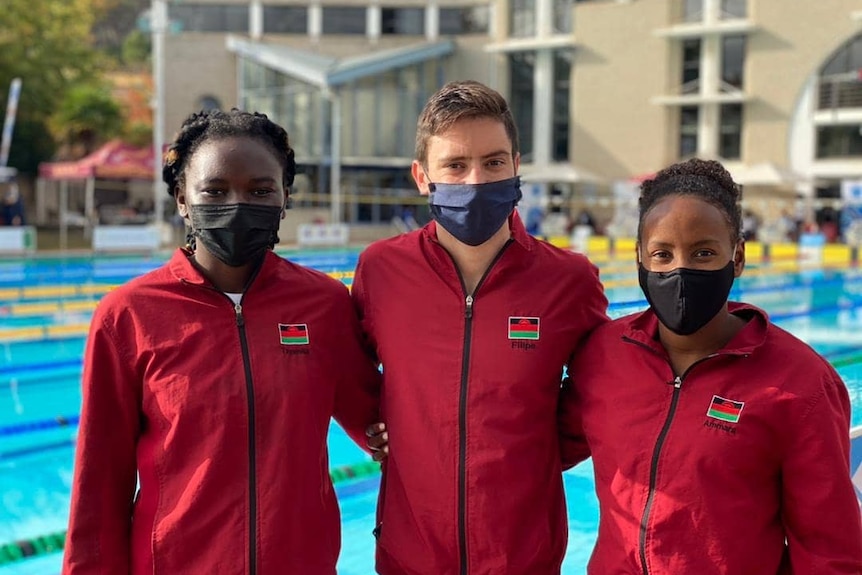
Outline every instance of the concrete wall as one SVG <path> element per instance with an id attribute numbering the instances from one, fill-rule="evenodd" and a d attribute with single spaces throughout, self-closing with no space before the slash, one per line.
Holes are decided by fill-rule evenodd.
<path id="1" fill-rule="evenodd" d="M 573 74 L 571 154 L 574 163 L 611 180 L 654 170 L 671 159 L 669 150 L 677 146 L 668 129 L 670 112 L 663 106 L 652 103 L 651 98 L 665 94 L 671 84 L 671 43 L 653 34 L 653 30 L 666 26 L 669 19 L 670 3 L 666 0 L 651 0 L 627 3 L 609 2 L 588 2 L 577 5 L 575 19 L 576 48 Z"/>

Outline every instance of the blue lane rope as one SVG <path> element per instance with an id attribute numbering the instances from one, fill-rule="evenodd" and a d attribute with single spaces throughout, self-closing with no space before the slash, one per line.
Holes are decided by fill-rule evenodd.
<path id="1" fill-rule="evenodd" d="M 9 460 L 54 450 L 70 447 L 74 447 L 76 443 L 74 439 L 69 439 L 60 441 L 48 444 L 42 444 L 33 446 L 4 452 L 0 452 L 0 461 Z"/>
<path id="2" fill-rule="evenodd" d="M 60 415 L 52 419 L 34 421 L 4 426 L 0 426 L 0 437 L 10 436 L 19 434 L 46 430 L 61 427 L 77 426 L 79 422 L 79 415 Z"/>

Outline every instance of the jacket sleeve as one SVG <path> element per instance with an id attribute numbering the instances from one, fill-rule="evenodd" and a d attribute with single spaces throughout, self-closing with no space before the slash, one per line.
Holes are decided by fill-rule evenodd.
<path id="1" fill-rule="evenodd" d="M 140 387 L 134 372 L 134 363 L 124 350 L 104 314 L 97 309 L 91 324 L 84 357 L 82 385 L 83 400 L 78 431 L 71 498 L 71 509 L 62 571 L 64 575 L 104 574 L 119 575 L 130 572 L 130 535 L 133 501 L 136 485 L 136 446 L 140 431 L 141 412 Z"/>
<path id="2" fill-rule="evenodd" d="M 583 429 L 581 415 L 574 389 L 570 378 L 565 378 L 562 386 L 558 411 L 559 438 L 562 468 L 566 470 L 590 457 L 590 450 Z"/>
<path id="3" fill-rule="evenodd" d="M 790 439 L 782 466 L 782 507 L 792 574 L 815 573 L 822 575 L 855 574 L 862 573 L 862 527 L 859 504 L 851 480 L 849 465 L 849 431 L 850 409 L 847 389 L 838 376 L 833 372 L 824 379 L 821 390 L 799 422 L 788 422 L 786 431 Z"/>
<path id="4" fill-rule="evenodd" d="M 381 376 L 376 363 L 365 346 L 358 319 L 350 297 L 345 293 L 342 299 L 343 305 L 339 316 L 344 318 L 344 327 L 338 330 L 340 339 L 338 362 L 340 366 L 335 400 L 334 417 L 351 438 L 363 449 L 368 451 L 365 431 L 368 426 L 379 421 L 379 404 Z"/>
<path id="5" fill-rule="evenodd" d="M 578 347 L 579 349 L 594 329 L 610 320 L 607 314 L 608 302 L 603 286 L 599 278 L 599 269 L 589 262 L 589 274 L 583 274 L 584 292 L 580 299 L 582 332 Z"/>
<path id="6" fill-rule="evenodd" d="M 367 292 L 367 282 L 365 278 L 366 268 L 364 264 L 364 257 L 360 255 L 355 273 L 351 291 L 351 295 L 356 314 L 359 321 L 363 344 L 367 354 L 372 357 L 374 362 L 379 365 L 379 359 L 376 352 L 376 342 L 374 338 L 374 331 L 372 327 Z"/>
<path id="7" fill-rule="evenodd" d="M 567 365 L 568 375 L 562 383 L 558 406 L 558 427 L 562 466 L 564 470 L 572 467 L 590 456 L 590 451 L 585 439 L 577 394 L 578 377 L 575 373 L 579 370 L 578 363 L 584 363 L 576 350 Z M 585 294 L 580 298 L 582 331 L 577 349 L 582 349 L 587 339 L 594 329 L 608 321 L 607 310 L 608 302 L 599 279 L 597 267 L 589 263 L 589 274 L 584 274 Z"/>

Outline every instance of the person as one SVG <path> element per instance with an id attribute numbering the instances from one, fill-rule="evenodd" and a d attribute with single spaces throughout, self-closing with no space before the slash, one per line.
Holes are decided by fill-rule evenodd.
<path id="1" fill-rule="evenodd" d="M 7 188 L 3 195 L 2 207 L 0 207 L 0 218 L 4 225 L 13 226 L 25 226 L 23 201 L 16 181 L 12 180 L 7 184 Z"/>
<path id="2" fill-rule="evenodd" d="M 638 277 L 650 308 L 598 327 L 574 359 L 559 408 L 563 465 L 573 465 L 591 451 L 600 513 L 597 541 L 586 571 L 591 574 L 619 573 L 752 575 L 817 573 L 823 575 L 862 573 L 862 533 L 859 510 L 849 471 L 849 393 L 834 368 L 804 343 L 770 322 L 765 312 L 752 305 L 727 301 L 734 279 L 742 273 L 746 261 L 741 233 L 740 189 L 718 162 L 693 159 L 667 167 L 642 185 L 637 239 Z"/>
<path id="3" fill-rule="evenodd" d="M 380 439 L 389 441 L 378 502 L 376 569 L 381 574 L 475 575 L 493 573 L 542 575 L 559 573 L 568 535 L 556 419 L 563 367 L 585 334 L 604 321 L 607 304 L 596 268 L 584 257 L 530 237 L 514 209 L 520 197 L 518 136 L 509 106 L 499 93 L 475 81 L 448 83 L 428 100 L 419 118 L 412 174 L 422 195 L 428 196 L 433 220 L 421 229 L 373 243 L 360 254 L 352 291 L 367 339 L 383 368 L 381 407 L 382 425 L 369 430 L 371 446 L 380 450 Z"/>
<path id="4" fill-rule="evenodd" d="M 750 209 L 745 209 L 742 214 L 742 238 L 746 241 L 757 241 L 758 237 L 758 233 L 760 226 L 760 219 L 758 215 Z"/>
<path id="5" fill-rule="evenodd" d="M 327 434 L 331 415 L 363 446 L 366 426 L 378 419 L 379 372 L 362 347 L 358 321 L 345 285 L 321 273 L 284 260 L 272 251 L 295 169 L 294 154 L 285 131 L 261 113 L 212 110 L 189 116 L 166 154 L 163 172 L 169 191 L 191 230 L 190 243 L 161 267 L 108 293 L 95 310 L 86 346 L 83 373 L 83 395 L 63 574 L 234 573 L 334 574 L 340 543 L 339 511 L 328 471 Z"/>

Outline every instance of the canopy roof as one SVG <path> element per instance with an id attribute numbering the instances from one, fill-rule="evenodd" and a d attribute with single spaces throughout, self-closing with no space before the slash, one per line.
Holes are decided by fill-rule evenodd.
<path id="1" fill-rule="evenodd" d="M 41 163 L 38 168 L 40 177 L 51 180 L 101 178 L 106 179 L 135 179 L 152 180 L 154 169 L 154 153 L 152 147 L 137 148 L 118 140 L 112 140 L 89 155 L 77 161 Z"/>

